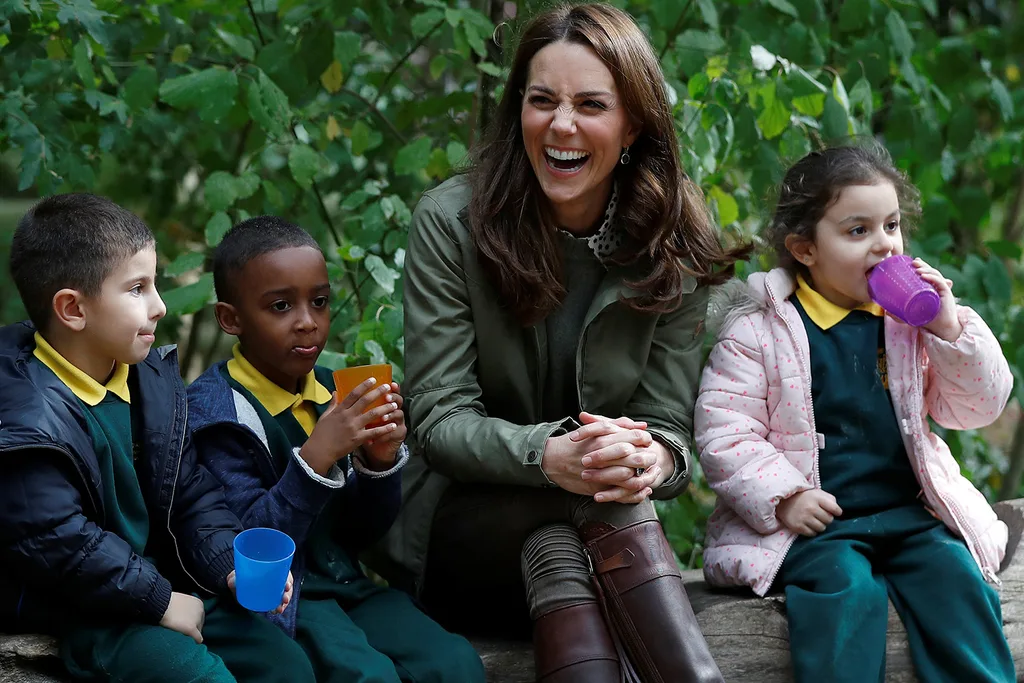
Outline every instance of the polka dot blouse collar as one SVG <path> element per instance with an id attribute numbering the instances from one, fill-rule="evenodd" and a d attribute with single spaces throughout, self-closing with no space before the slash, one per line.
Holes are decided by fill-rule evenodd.
<path id="1" fill-rule="evenodd" d="M 623 239 L 621 231 L 615 229 L 615 219 L 617 211 L 618 199 L 617 183 L 615 183 L 600 227 L 596 233 L 589 237 L 580 239 L 585 239 L 590 248 L 598 258 L 603 261 L 612 255 L 621 246 Z"/>

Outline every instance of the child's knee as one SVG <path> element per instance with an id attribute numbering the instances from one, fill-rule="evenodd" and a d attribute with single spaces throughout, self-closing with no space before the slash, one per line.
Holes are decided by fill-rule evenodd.
<path id="1" fill-rule="evenodd" d="M 435 650 L 439 655 L 421 663 L 415 671 L 409 671 L 410 680 L 416 683 L 486 683 L 486 673 L 480 656 L 470 643 L 463 637 L 451 634 L 443 645 Z"/>

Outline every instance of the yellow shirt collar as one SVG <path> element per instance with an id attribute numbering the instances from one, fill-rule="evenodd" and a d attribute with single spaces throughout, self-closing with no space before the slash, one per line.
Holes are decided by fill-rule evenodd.
<path id="1" fill-rule="evenodd" d="M 35 347 L 33 355 L 53 372 L 72 392 L 79 399 L 91 407 L 100 403 L 105 397 L 108 391 L 113 393 L 127 403 L 130 403 L 130 394 L 127 382 L 128 376 L 128 366 L 123 363 L 117 363 L 113 374 L 106 384 L 102 385 L 70 362 L 55 350 L 37 331 L 34 335 Z"/>
<path id="2" fill-rule="evenodd" d="M 879 317 L 884 316 L 884 311 L 878 304 L 872 303 L 861 304 L 854 309 L 846 309 L 831 302 L 809 286 L 802 275 L 797 275 L 797 283 L 796 296 L 810 319 L 822 330 L 827 330 L 843 320 L 854 310 L 861 310 Z"/>
<path id="3" fill-rule="evenodd" d="M 240 344 L 236 343 L 232 349 L 233 359 L 228 361 L 227 368 L 229 375 L 253 395 L 272 416 L 276 416 L 288 409 L 300 405 L 305 401 L 310 401 L 319 405 L 323 405 L 331 400 L 332 393 L 316 380 L 313 370 L 302 380 L 299 394 L 292 394 L 268 379 L 253 366 L 241 353 Z"/>

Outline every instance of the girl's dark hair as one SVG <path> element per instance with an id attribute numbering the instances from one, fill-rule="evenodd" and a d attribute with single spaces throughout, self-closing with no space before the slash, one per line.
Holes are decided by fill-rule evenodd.
<path id="1" fill-rule="evenodd" d="M 524 326 L 537 322 L 559 306 L 566 292 L 554 218 L 529 162 L 522 138 L 521 108 L 531 60 L 544 46 L 563 41 L 591 48 L 612 73 L 624 107 L 641 132 L 629 150 L 631 164 L 616 166 L 620 203 L 617 221 L 628 238 L 610 261 L 618 265 L 638 264 L 646 275 L 628 285 L 645 295 L 627 301 L 634 309 L 651 312 L 667 312 L 681 305 L 686 277 L 693 276 L 701 283 L 720 283 L 732 275 L 734 263 L 747 257 L 749 246 L 730 251 L 723 248 L 700 190 L 685 174 L 681 166 L 674 121 L 663 84 L 664 80 L 658 59 L 643 32 L 627 13 L 609 5 L 598 3 L 556 7 L 532 19 L 521 37 L 495 118 L 482 144 L 473 151 L 470 178 L 472 197 L 469 212 L 471 233 L 481 262 L 498 291 L 501 304 L 511 310 Z"/>
<path id="2" fill-rule="evenodd" d="M 787 172 L 783 180 L 775 212 L 766 232 L 766 241 L 778 259 L 778 265 L 794 273 L 803 272 L 804 266 L 793 257 L 785 243 L 788 235 L 795 235 L 811 241 L 815 240 L 816 226 L 844 188 L 853 185 L 871 185 L 890 181 L 896 190 L 901 214 L 901 230 L 905 235 L 913 231 L 913 221 L 920 213 L 919 191 L 900 170 L 895 167 L 890 156 L 883 146 L 877 143 L 861 145 L 839 146 L 810 153 L 794 164 Z"/>

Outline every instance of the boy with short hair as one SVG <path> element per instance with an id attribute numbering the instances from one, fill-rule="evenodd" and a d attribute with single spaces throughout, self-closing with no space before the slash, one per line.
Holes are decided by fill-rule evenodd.
<path id="1" fill-rule="evenodd" d="M 10 253 L 11 273 L 32 321 L 0 328 L 0 629 L 7 631 L 43 631 L 59 635 L 63 663 L 75 676 L 161 683 L 256 681 L 279 683 L 315 680 L 303 653 L 288 639 L 234 602 L 233 539 L 241 528 L 216 481 L 198 464 L 187 421 L 187 403 L 173 348 L 152 349 L 156 324 L 167 312 L 155 288 L 157 258 L 153 234 L 137 216 L 100 196 L 66 193 L 41 200 L 18 222 Z M 193 591 L 210 595 L 209 612 Z"/>
<path id="2" fill-rule="evenodd" d="M 202 461 L 225 487 L 228 503 L 247 527 L 274 527 L 292 536 L 297 546 L 292 567 L 296 578 L 295 599 L 274 621 L 306 650 L 320 683 L 384 682 L 483 683 L 485 676 L 480 658 L 464 638 L 448 633 L 418 609 L 406 594 L 374 584 L 360 569 L 358 553 L 384 535 L 396 517 L 401 502 L 400 471 L 409 456 L 403 443 L 406 432 L 397 383 L 375 387 L 369 379 L 345 397 L 335 397 L 332 373 L 315 364 L 328 338 L 330 319 L 330 286 L 325 259 L 314 239 L 301 228 L 277 217 L 263 216 L 241 222 L 227 233 L 213 256 L 217 320 L 224 331 L 239 338 L 231 360 L 214 365 L 188 388 L 193 434 Z M 368 405 L 385 395 L 387 404 L 366 413 Z"/>

